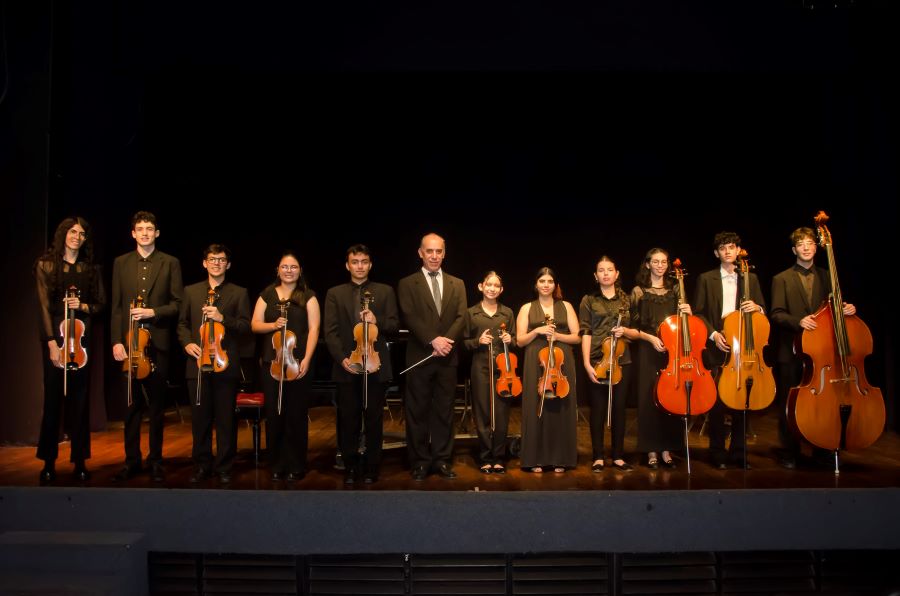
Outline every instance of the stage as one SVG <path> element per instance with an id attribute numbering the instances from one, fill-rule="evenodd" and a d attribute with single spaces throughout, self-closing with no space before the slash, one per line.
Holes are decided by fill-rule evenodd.
<path id="1" fill-rule="evenodd" d="M 230 567 L 238 556 L 240 565 L 271 568 L 271 557 L 287 560 L 303 593 L 311 593 L 316 565 L 344 569 L 332 581 L 355 593 L 362 593 L 345 582 L 360 581 L 359 569 L 403 568 L 408 586 L 410 566 L 442 556 L 444 573 L 463 559 L 467 573 L 495 565 L 507 586 L 517 569 L 515 561 L 554 556 L 551 567 L 558 576 L 561 565 L 576 574 L 597 566 L 583 557 L 601 557 L 604 588 L 598 592 L 624 590 L 629 562 L 656 560 L 665 552 L 665 565 L 675 576 L 703 566 L 717 592 L 724 590 L 723 567 L 737 552 L 752 559 L 750 577 L 772 572 L 773 562 L 782 569 L 788 559 L 813 574 L 806 580 L 822 589 L 823 553 L 874 551 L 876 557 L 894 556 L 900 547 L 900 437 L 888 431 L 869 450 L 842 454 L 839 476 L 804 459 L 795 471 L 781 468 L 775 458 L 776 418 L 772 411 L 751 417 L 750 468 L 715 469 L 707 463 L 706 437 L 699 434 L 702 419 L 696 419 L 691 432 L 692 473 L 688 476 L 684 459 L 679 456 L 676 469 L 650 470 L 634 451 L 634 412 L 630 408 L 626 450 L 635 470 L 624 472 L 607 467 L 602 473 L 591 473 L 590 439 L 584 409 L 579 417 L 579 467 L 562 474 L 523 472 L 512 459 L 505 475 L 482 475 L 476 468 L 470 424 L 460 424 L 454 463 L 457 479 L 430 476 L 423 482 L 413 482 L 405 462 L 405 450 L 395 438 L 402 436 L 401 412 L 396 408 L 386 417 L 387 445 L 379 482 L 344 486 L 342 471 L 335 469 L 334 412 L 329 406 L 311 409 L 309 473 L 301 482 L 271 482 L 265 462 L 255 468 L 250 429 L 242 423 L 232 484 L 190 484 L 190 423 L 169 410 L 165 433 L 166 481 L 158 486 L 146 474 L 122 484 L 111 479 L 122 463 L 121 428 L 92 434 L 91 481 L 82 485 L 72 481 L 66 443 L 61 446 L 57 480 L 52 486 L 38 487 L 39 463 L 31 446 L 0 448 L 0 530 L 10 537 L 36 536 L 51 543 L 99 533 L 125 540 L 138 568 L 149 560 L 151 583 L 159 594 L 176 578 L 199 585 L 210 579 L 209 564 Z M 897 576 L 893 566 L 881 566 L 883 588 Z M 518 430 L 518 413 L 515 409 L 511 433 Z"/>

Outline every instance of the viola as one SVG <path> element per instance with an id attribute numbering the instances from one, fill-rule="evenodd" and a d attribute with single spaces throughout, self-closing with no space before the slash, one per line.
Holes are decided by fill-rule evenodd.
<path id="1" fill-rule="evenodd" d="M 60 334 L 63 340 L 62 350 L 63 386 L 63 394 L 67 396 L 67 374 L 69 370 L 78 370 L 86 365 L 88 357 L 87 351 L 82 342 L 85 331 L 85 323 L 74 316 L 74 310 L 69 308 L 67 299 L 79 295 L 75 286 L 71 286 L 66 292 L 64 299 L 64 319 L 60 324 Z"/>
<path id="2" fill-rule="evenodd" d="M 599 379 L 609 379 L 609 384 L 614 385 L 620 383 L 622 376 L 622 371 L 618 361 L 623 354 L 626 346 L 625 342 L 618 341 L 618 338 L 611 334 L 601 343 L 602 356 L 594 368 L 595 376 Z M 620 327 L 625 308 L 623 307 L 619 309 L 617 321 L 615 327 Z"/>
<path id="3" fill-rule="evenodd" d="M 668 350 L 668 362 L 665 368 L 660 371 L 656 386 L 656 395 L 659 406 L 670 413 L 685 417 L 706 413 L 716 402 L 716 387 L 711 374 L 703 365 L 701 355 L 705 344 L 707 333 L 707 327 L 699 317 L 680 312 L 666 318 L 659 326 L 658 335 Z M 679 306 L 684 303 L 684 285 L 683 280 L 685 272 L 677 258 L 673 263 L 673 276 L 677 279 L 680 292 Z"/>
<path id="4" fill-rule="evenodd" d="M 727 407 L 737 410 L 760 410 L 769 406 L 775 398 L 776 386 L 772 370 L 764 361 L 762 348 L 768 344 L 770 329 L 769 320 L 761 312 L 743 312 L 736 310 L 725 316 L 722 332 L 731 347 L 727 360 L 722 369 L 718 382 L 719 397 Z M 747 251 L 741 250 L 738 256 L 737 263 L 743 279 L 743 292 L 742 303 L 750 300 L 749 271 L 751 267 L 747 259 Z"/>
<path id="5" fill-rule="evenodd" d="M 147 353 L 147 348 L 151 339 L 151 333 L 132 317 L 130 317 L 129 330 L 126 339 L 128 357 L 123 361 L 122 370 L 128 374 L 130 380 L 135 378 L 139 380 L 147 377 L 155 367 Z M 129 304 L 131 308 L 144 308 L 143 298 L 139 296 Z"/>
<path id="6" fill-rule="evenodd" d="M 64 319 L 60 324 L 60 334 L 63 339 L 63 367 L 67 370 L 76 370 L 85 366 L 88 359 L 87 349 L 82 345 L 85 328 L 84 322 L 74 316 L 75 310 L 68 307 L 67 298 L 80 296 L 75 286 L 71 286 L 66 292 L 64 303 Z"/>
<path id="7" fill-rule="evenodd" d="M 538 356 L 543 372 L 538 380 L 538 392 L 541 399 L 538 416 L 541 417 L 544 399 L 565 398 L 569 393 L 570 389 L 568 381 L 561 369 L 564 362 L 564 354 L 562 350 L 554 345 L 555 341 L 551 338 L 546 346 L 540 350 Z M 555 320 L 545 314 L 545 325 L 555 325 Z"/>
<path id="8" fill-rule="evenodd" d="M 843 301 L 837 274 L 831 234 L 826 225 L 829 217 L 821 210 L 816 218 L 819 245 L 826 249 L 832 290 L 822 307 L 812 315 L 817 324 L 816 330 L 803 330 L 800 340 L 800 348 L 805 356 L 802 384 L 790 390 L 787 407 L 788 420 L 798 434 L 814 445 L 830 450 L 866 448 L 876 441 L 883 431 L 886 417 L 883 397 L 880 389 L 869 384 L 865 376 L 864 360 L 873 350 L 872 334 L 866 324 L 857 315 L 849 316 L 843 313 Z"/>
<path id="9" fill-rule="evenodd" d="M 200 372 L 212 372 L 219 373 L 225 370 L 229 363 L 228 356 L 221 343 L 225 334 L 224 324 L 205 317 L 200 328 L 200 334 L 202 353 L 199 360 Z M 207 305 L 213 306 L 219 296 L 212 287 L 208 292 Z"/>
<path id="10" fill-rule="evenodd" d="M 520 378 L 516 375 L 517 359 L 516 355 L 510 352 L 507 343 L 501 341 L 503 348 L 503 353 L 497 355 L 495 361 L 499 374 L 497 379 L 495 388 L 497 395 L 505 398 L 514 397 L 519 397 L 522 392 L 522 384 Z M 499 327 L 501 336 L 506 330 L 506 323 L 501 323 Z"/>
<path id="11" fill-rule="evenodd" d="M 375 324 L 363 321 L 354 326 L 353 334 L 356 346 L 349 356 L 350 366 L 357 374 L 366 373 L 373 373 L 379 370 L 381 366 L 380 357 L 374 346 L 378 334 L 378 330 Z M 361 300 L 363 310 L 368 310 L 370 305 L 374 300 L 370 292 L 364 290 Z"/>
<path id="12" fill-rule="evenodd" d="M 270 365 L 270 375 L 279 382 L 296 380 L 300 375 L 300 366 L 294 355 L 297 341 L 296 334 L 286 328 L 278 330 L 274 333 L 271 340 L 276 356 Z M 289 306 L 288 300 L 275 305 L 282 317 L 286 317 Z"/>

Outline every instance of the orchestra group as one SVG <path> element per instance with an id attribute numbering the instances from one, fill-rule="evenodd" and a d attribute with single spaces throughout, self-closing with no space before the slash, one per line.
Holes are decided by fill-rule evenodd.
<path id="1" fill-rule="evenodd" d="M 272 481 L 298 481 L 307 473 L 308 415 L 312 359 L 321 334 L 333 362 L 332 379 L 336 384 L 337 439 L 346 484 L 378 482 L 381 459 L 385 392 L 402 371 L 393 370 L 387 343 L 402 327 L 410 331 L 406 348 L 404 413 L 411 478 L 422 482 L 430 473 L 453 479 L 454 411 L 461 351 L 471 353 L 470 387 L 478 440 L 478 467 L 483 474 L 506 473 L 510 406 L 521 403 L 520 467 L 526 472 L 563 474 L 577 466 L 577 368 L 583 366 L 592 446 L 591 471 L 634 469 L 624 451 L 627 395 L 636 395 L 639 463 L 650 468 L 676 467 L 686 455 L 687 420 L 708 413 L 709 459 L 714 467 L 746 466 L 746 412 L 778 404 L 781 466 L 795 468 L 805 438 L 821 462 L 843 448 L 871 445 L 884 427 L 884 402 L 843 344 L 869 332 L 841 298 L 828 245 L 829 271 L 813 264 L 823 231 L 800 226 L 790 235 L 791 266 L 774 277 L 768 304 L 736 232 L 719 232 L 711 241 L 716 266 L 698 277 L 693 300 L 685 295 L 680 264 L 663 248 L 651 247 L 640 261 L 634 287 L 623 287 L 623 263 L 603 254 L 592 271 L 597 286 L 575 306 L 565 299 L 554 270 L 544 266 L 534 275 L 534 299 L 516 309 L 502 303 L 503 279 L 493 270 L 476 283 L 481 299 L 468 306 L 465 282 L 443 270 L 445 240 L 434 232 L 423 236 L 417 251 L 422 265 L 395 287 L 370 280 L 372 253 L 361 243 L 346 250 L 347 282 L 327 290 L 322 310 L 316 293 L 307 286 L 298 254 L 286 250 L 275 263 L 275 280 L 259 294 L 252 308 L 248 290 L 227 280 L 233 254 L 224 244 L 212 244 L 203 249 L 202 270 L 188 273 L 199 281 L 184 287 L 180 259 L 156 249 L 159 228 L 154 214 L 142 210 L 131 218 L 135 250 L 114 259 L 109 305 L 99 265 L 93 261 L 91 227 L 81 216 L 62 220 L 48 249 L 35 263 L 43 365 L 44 404 L 37 455 L 43 462 L 41 484 L 55 480 L 61 417 L 65 411 L 75 478 L 87 482 L 90 451 L 87 344 L 92 319 L 110 307 L 111 355 L 119 363 L 127 407 L 124 425 L 124 465 L 114 478 L 123 482 L 143 472 L 163 483 L 163 413 L 173 338 L 186 354 L 185 378 L 192 409 L 192 484 L 215 478 L 222 486 L 230 483 L 237 442 L 235 403 L 241 380 L 238 361 L 241 341 L 252 334 L 261 337 L 260 378 L 265 399 L 266 443 Z M 809 356 L 826 326 L 839 362 L 821 365 Z M 144 461 L 141 451 L 141 421 L 149 417 L 149 450 Z M 822 388 L 836 392 L 835 406 L 822 406 Z M 611 430 L 610 451 L 604 448 L 605 429 Z M 819 425 L 824 412 L 835 419 Z"/>

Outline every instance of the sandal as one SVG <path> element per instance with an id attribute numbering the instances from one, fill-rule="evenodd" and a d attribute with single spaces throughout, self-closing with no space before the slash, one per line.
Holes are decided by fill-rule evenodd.
<path id="1" fill-rule="evenodd" d="M 490 464 L 485 464 L 479 468 L 479 471 L 483 474 L 491 474 L 493 470 L 493 469 Z"/>
<path id="2" fill-rule="evenodd" d="M 604 461 L 599 459 L 593 463 L 593 464 L 591 468 L 592 472 L 595 473 L 599 473 L 603 471 L 604 467 Z"/>
<path id="3" fill-rule="evenodd" d="M 554 470 L 554 472 L 560 474 L 565 472 L 567 470 L 563 467 L 555 467 Z"/>
<path id="4" fill-rule="evenodd" d="M 675 463 L 671 455 L 668 451 L 662 451 L 662 461 L 664 465 L 671 468 L 675 467 Z"/>
<path id="5" fill-rule="evenodd" d="M 544 471 L 543 470 L 541 466 L 535 466 L 537 467 L 532 467 L 531 470 L 532 473 L 540 474 Z"/>
<path id="6" fill-rule="evenodd" d="M 648 461 L 647 466 L 651 469 L 658 469 L 658 460 L 655 452 L 648 453 Z"/>
<path id="7" fill-rule="evenodd" d="M 630 471 L 634 468 L 623 460 L 616 460 L 613 462 L 613 466 L 622 471 Z"/>
<path id="8" fill-rule="evenodd" d="M 506 469 L 504 465 L 500 464 L 494 464 L 492 472 L 496 474 L 504 474 L 506 473 Z"/>

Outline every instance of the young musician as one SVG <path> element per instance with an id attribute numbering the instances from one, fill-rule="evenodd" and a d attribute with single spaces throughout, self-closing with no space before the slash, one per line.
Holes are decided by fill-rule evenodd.
<path id="1" fill-rule="evenodd" d="M 186 287 L 178 324 L 178 339 L 188 357 L 186 363 L 186 376 L 192 407 L 193 460 L 196 470 L 189 480 L 195 484 L 207 478 L 215 471 L 223 485 L 231 481 L 231 469 L 236 449 L 235 401 L 240 377 L 240 341 L 250 330 L 250 316 L 249 299 L 246 289 L 226 281 L 225 276 L 231 265 L 231 251 L 222 244 L 211 244 L 205 249 L 202 264 L 207 273 L 207 279 Z M 228 363 L 223 370 L 202 371 L 198 377 L 198 363 L 205 369 L 222 351 L 228 355 Z M 216 441 L 215 461 L 212 452 L 212 435 L 213 421 L 215 421 Z M 201 338 L 201 326 L 206 330 L 208 341 L 204 343 Z"/>
<path id="2" fill-rule="evenodd" d="M 324 319 L 325 341 L 334 361 L 332 377 L 337 384 L 338 414 L 340 448 L 345 464 L 345 484 L 354 484 L 361 474 L 367 484 L 378 481 L 383 439 L 383 413 L 385 393 L 392 375 L 391 359 L 386 340 L 399 329 L 398 307 L 394 291 L 390 286 L 368 280 L 373 265 L 369 248 L 361 243 L 347 249 L 345 266 L 351 279 L 346 283 L 330 288 L 326 294 Z M 362 351 L 354 358 L 350 358 L 358 347 L 366 349 L 355 341 L 354 329 L 365 322 L 369 323 L 368 332 L 375 340 L 371 343 L 381 367 L 366 373 L 361 369 L 364 363 L 373 368 L 368 356 L 362 361 Z M 360 459 L 359 448 L 361 425 L 364 421 L 365 457 Z M 360 327 L 360 337 L 364 338 L 364 329 Z"/>
<path id="3" fill-rule="evenodd" d="M 452 469 L 453 433 L 453 406 L 457 381 L 458 349 L 455 344 L 462 336 L 467 302 L 465 285 L 462 280 L 443 272 L 442 263 L 446 255 L 444 238 L 431 232 L 422 238 L 418 252 L 422 265 L 420 270 L 400 280 L 397 295 L 400 309 L 410 332 L 406 353 L 407 367 L 412 366 L 429 357 L 407 373 L 406 427 L 409 458 L 414 481 L 424 481 L 430 469 L 449 479 L 457 475 Z"/>
<path id="4" fill-rule="evenodd" d="M 154 365 L 152 372 L 141 381 L 132 376 L 132 401 L 127 410 L 124 427 L 125 465 L 115 476 L 115 480 L 124 481 L 141 472 L 140 426 L 145 402 L 149 409 L 149 451 L 147 459 L 153 481 L 161 483 L 165 479 L 162 456 L 164 410 L 169 364 L 169 352 L 172 324 L 177 319 L 183 291 L 180 263 L 178 259 L 155 248 L 160 233 L 155 215 L 146 211 L 140 211 L 132 217 L 132 236 L 136 242 L 136 250 L 120 256 L 114 261 L 112 279 L 111 337 L 113 356 L 116 361 L 123 361 L 129 356 L 125 346 L 132 321 L 150 332 L 150 345 L 147 351 Z M 124 393 L 128 393 L 128 375 L 123 373 Z M 138 297 L 142 299 L 142 306 L 136 306 Z"/>
<path id="5" fill-rule="evenodd" d="M 744 291 L 742 278 L 736 270 L 735 263 L 740 251 L 741 238 L 734 232 L 720 232 L 713 239 L 713 253 L 719 261 L 719 267 L 699 275 L 694 304 L 695 314 L 703 320 L 709 331 L 707 350 L 715 367 L 710 367 L 717 379 L 730 348 L 722 332 L 725 317 L 736 310 L 746 313 L 753 312 L 764 313 L 765 303 L 756 273 L 749 273 L 750 286 L 749 290 L 750 300 L 741 302 Z M 729 461 L 733 463 L 742 462 L 745 447 L 744 424 L 738 424 L 736 418 L 731 427 L 731 441 L 727 453 L 725 449 L 726 434 L 724 417 L 727 407 L 718 400 L 709 413 L 709 445 L 711 461 L 715 466 L 724 469 Z M 741 411 L 742 416 L 746 416 L 746 411 Z"/>
<path id="6" fill-rule="evenodd" d="M 669 270 L 669 253 L 661 248 L 652 248 L 645 254 L 636 277 L 637 284 L 631 292 L 632 318 L 631 324 L 638 329 L 638 338 L 644 341 L 636 345 L 637 353 L 638 450 L 647 453 L 647 466 L 652 469 L 658 469 L 660 460 L 669 468 L 675 465 L 671 452 L 685 446 L 680 418 L 664 411 L 656 402 L 656 385 L 659 372 L 667 366 L 668 358 L 666 346 L 657 334 L 660 324 L 668 317 L 680 312 L 691 314 L 691 308 L 688 303 L 678 304 L 681 299 L 679 287 L 667 274 Z"/>
<path id="7" fill-rule="evenodd" d="M 773 344 L 776 351 L 777 371 L 777 400 L 779 412 L 779 433 L 781 448 L 779 455 L 780 464 L 787 469 L 795 469 L 800 451 L 800 444 L 788 426 L 786 414 L 786 402 L 791 388 L 801 384 L 803 369 L 803 356 L 795 347 L 803 331 L 815 329 L 817 324 L 812 315 L 819 310 L 831 290 L 831 282 L 827 271 L 813 265 L 817 247 L 814 231 L 807 227 L 800 227 L 791 234 L 792 252 L 796 258 L 794 265 L 773 278 L 771 319 L 774 324 Z M 849 317 L 857 312 L 854 305 L 844 303 L 843 311 Z M 815 450 L 825 460 L 831 454 L 825 450 Z"/>
<path id="8" fill-rule="evenodd" d="M 478 285 L 483 300 L 467 309 L 464 337 L 464 346 L 473 352 L 470 377 L 474 412 L 479 445 L 480 472 L 485 474 L 494 473 L 503 474 L 506 470 L 504 464 L 511 395 L 504 397 L 496 392 L 496 383 L 499 373 L 495 364 L 496 356 L 504 354 L 504 344 L 509 348 L 514 346 L 515 318 L 511 309 L 499 303 L 498 299 L 503 290 L 502 282 L 497 272 L 489 271 Z M 493 360 L 489 348 L 493 344 Z M 505 324 L 505 330 L 500 330 L 500 324 Z M 492 406 L 494 426 L 492 430 Z"/>
<path id="9" fill-rule="evenodd" d="M 70 435 L 71 441 L 70 461 L 74 464 L 74 475 L 78 481 L 87 481 L 91 477 L 84 463 L 90 456 L 89 403 L 88 388 L 89 368 L 93 354 L 89 356 L 81 368 L 74 367 L 64 372 L 67 346 L 62 342 L 74 331 L 72 324 L 62 332 L 67 310 L 84 324 L 84 333 L 75 349 L 88 348 L 91 329 L 91 318 L 105 307 L 105 295 L 100 267 L 92 262 L 93 254 L 89 223 L 81 217 L 71 217 L 63 220 L 57 227 L 51 245 L 35 263 L 35 271 L 40 312 L 40 329 L 43 363 L 44 402 L 37 456 L 45 462 L 40 474 L 40 483 L 52 482 L 56 477 L 55 464 L 58 454 L 60 421 L 63 406 L 67 412 L 66 419 L 71 421 Z"/>
<path id="10" fill-rule="evenodd" d="M 535 280 L 535 288 L 538 298 L 520 308 L 517 318 L 517 345 L 525 347 L 523 362 L 522 435 L 520 457 L 522 467 L 541 474 L 545 468 L 552 468 L 557 474 L 577 466 L 577 416 L 575 382 L 575 363 L 571 346 L 581 342 L 578 332 L 578 319 L 571 304 L 562 299 L 562 292 L 551 269 L 544 267 L 538 271 Z M 556 392 L 539 381 L 544 373 L 539 361 L 540 348 L 548 347 L 550 339 L 562 351 L 563 359 L 554 363 L 561 373 L 567 376 L 570 391 L 566 397 L 552 396 Z M 545 396 L 541 405 L 541 390 Z"/>
<path id="11" fill-rule="evenodd" d="M 612 434 L 611 457 L 613 466 L 622 471 L 630 471 L 633 467 L 623 460 L 626 417 L 626 400 L 630 384 L 630 369 L 631 357 L 628 341 L 638 339 L 640 331 L 628 328 L 631 322 L 630 299 L 621 289 L 618 283 L 619 273 L 611 257 L 603 256 L 597 261 L 594 277 L 598 284 L 598 290 L 583 297 L 579 309 L 579 317 L 583 364 L 591 384 L 587 387 L 590 398 L 590 424 L 593 455 L 592 472 L 601 472 L 605 467 L 604 444 L 604 432 L 607 421 L 610 394 L 609 390 L 610 376 L 608 371 L 604 379 L 596 377 L 595 368 L 601 360 L 609 360 L 611 354 L 604 354 L 603 342 L 611 336 L 624 344 L 624 352 L 614 363 L 614 367 L 621 367 L 621 381 L 613 386 L 611 425 Z"/>
<path id="12" fill-rule="evenodd" d="M 266 442 L 272 480 L 278 481 L 285 477 L 288 481 L 301 480 L 305 475 L 307 466 L 309 389 L 312 377 L 308 374 L 318 340 L 320 325 L 320 309 L 315 293 L 307 287 L 298 258 L 292 251 L 286 251 L 282 255 L 276 270 L 277 282 L 267 287 L 259 296 L 252 315 L 251 328 L 254 333 L 264 334 L 261 379 L 265 397 L 266 419 Z M 283 332 L 294 333 L 295 343 L 289 357 L 298 363 L 299 371 L 296 379 L 290 380 L 286 371 L 282 382 L 272 375 L 272 363 L 278 359 L 278 347 L 273 342 L 276 332 Z M 279 387 L 281 391 L 281 406 L 279 412 Z M 280 379 L 280 365 L 276 364 Z M 281 358 L 286 364 L 287 358 Z"/>

